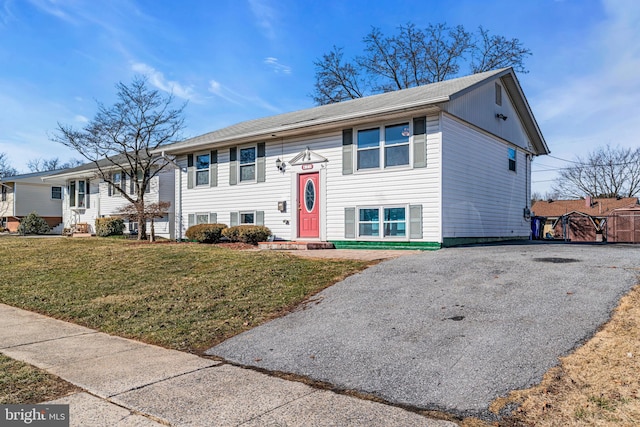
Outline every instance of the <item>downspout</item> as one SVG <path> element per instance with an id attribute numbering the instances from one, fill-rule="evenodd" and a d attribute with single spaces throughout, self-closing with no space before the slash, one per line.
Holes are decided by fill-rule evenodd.
<path id="1" fill-rule="evenodd" d="M 176 203 L 175 207 L 176 211 L 175 213 L 178 217 L 177 226 L 178 229 L 175 237 L 177 241 L 182 241 L 182 230 L 183 226 L 182 211 L 182 168 L 172 159 L 166 156 L 164 149 L 161 153 L 161 157 L 173 164 L 177 168 L 178 172 L 178 190 L 177 197 L 175 197 Z M 174 220 L 174 226 L 175 224 L 175 218 Z"/>

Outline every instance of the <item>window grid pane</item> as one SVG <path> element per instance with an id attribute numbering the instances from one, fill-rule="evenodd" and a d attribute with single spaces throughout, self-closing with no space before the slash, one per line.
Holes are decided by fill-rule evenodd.
<path id="1" fill-rule="evenodd" d="M 240 216 L 240 223 L 242 224 L 246 224 L 250 225 L 254 224 L 254 213 L 241 213 Z"/>
<path id="2" fill-rule="evenodd" d="M 240 181 L 255 181 L 255 165 L 246 165 L 240 167 Z"/>
<path id="3" fill-rule="evenodd" d="M 209 183 L 209 171 L 207 170 L 205 171 L 197 171 L 196 174 L 196 185 L 208 185 Z"/>
<path id="4" fill-rule="evenodd" d="M 410 130 L 408 122 L 403 124 L 389 126 L 385 128 L 385 145 L 409 144 Z"/>
<path id="5" fill-rule="evenodd" d="M 378 128 L 371 129 L 358 131 L 358 149 L 370 148 L 374 148 L 379 146 L 380 142 L 380 132 Z"/>
<path id="6" fill-rule="evenodd" d="M 245 148 L 240 150 L 240 164 L 256 163 L 255 162 L 256 158 L 256 152 L 255 148 Z"/>
<path id="7" fill-rule="evenodd" d="M 385 147 L 385 167 L 404 165 L 409 165 L 409 145 L 407 144 L 405 145 L 398 145 L 389 147 Z"/>
<path id="8" fill-rule="evenodd" d="M 402 237 L 406 236 L 406 208 L 384 208 L 384 237 Z"/>
<path id="9" fill-rule="evenodd" d="M 365 208 L 359 210 L 359 235 L 362 236 L 378 237 L 380 234 L 379 227 L 380 229 L 379 213 L 379 209 Z"/>
<path id="10" fill-rule="evenodd" d="M 204 169 L 208 169 L 210 163 L 209 156 L 210 155 L 206 154 L 204 155 L 200 155 L 196 156 L 196 169 L 200 170 Z"/>
<path id="11" fill-rule="evenodd" d="M 209 214 L 196 214 L 196 224 L 205 224 L 209 222 Z"/>
<path id="12" fill-rule="evenodd" d="M 380 150 L 377 148 L 375 149 L 359 150 L 357 156 L 357 169 L 379 168 L 379 164 Z"/>

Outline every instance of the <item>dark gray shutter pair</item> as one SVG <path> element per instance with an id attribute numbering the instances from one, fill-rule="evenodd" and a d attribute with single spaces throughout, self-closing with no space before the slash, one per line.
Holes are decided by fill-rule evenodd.
<path id="1" fill-rule="evenodd" d="M 413 168 L 419 168 L 426 167 L 426 117 L 413 118 Z M 342 171 L 343 175 L 353 174 L 354 152 L 353 129 L 344 129 L 342 135 Z"/>
<path id="2" fill-rule="evenodd" d="M 194 188 L 195 184 L 195 176 L 194 155 L 192 154 L 188 154 L 187 157 L 187 188 L 190 189 Z"/>
<path id="3" fill-rule="evenodd" d="M 266 142 L 257 143 L 256 164 L 256 177 L 257 182 L 265 182 L 266 178 Z M 238 172 L 239 168 L 238 153 L 238 147 L 230 147 L 230 159 L 229 163 L 230 167 L 229 172 L 229 185 L 235 185 L 238 183 Z"/>
<path id="4" fill-rule="evenodd" d="M 423 235 L 422 228 L 423 221 L 422 220 L 422 205 L 411 205 L 409 208 L 409 239 L 422 239 Z M 356 208 L 345 208 L 344 227 L 344 237 L 348 239 L 352 239 L 356 238 Z"/>

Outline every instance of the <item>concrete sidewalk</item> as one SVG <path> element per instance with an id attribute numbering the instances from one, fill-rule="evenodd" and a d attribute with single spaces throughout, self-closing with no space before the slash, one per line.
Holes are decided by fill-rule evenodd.
<path id="1" fill-rule="evenodd" d="M 185 353 L 108 335 L 97 331 L 0 304 L 0 352 L 11 358 L 35 365 L 85 390 L 48 403 L 70 404 L 71 426 L 266 426 L 456 426 L 450 422 L 430 419 L 399 408 L 317 389 L 298 382 L 289 381 Z"/>

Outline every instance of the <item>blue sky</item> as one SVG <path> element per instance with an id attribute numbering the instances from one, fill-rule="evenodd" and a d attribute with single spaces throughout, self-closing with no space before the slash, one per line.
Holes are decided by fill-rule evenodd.
<path id="1" fill-rule="evenodd" d="M 26 173 L 28 159 L 79 157 L 64 147 L 48 140 L 59 122 L 81 127 L 96 113 L 96 100 L 110 106 L 115 100 L 115 84 L 120 81 L 129 83 L 136 74 L 146 74 L 151 84 L 162 91 L 172 91 L 178 100 L 187 100 L 185 138 L 198 135 L 241 121 L 311 107 L 314 78 L 313 61 L 336 45 L 344 47 L 346 57 L 360 53 L 362 37 L 375 25 L 390 35 L 399 25 L 411 22 L 422 28 L 431 23 L 463 24 L 470 31 L 482 25 L 493 34 L 519 38 L 534 54 L 525 62 L 529 72 L 518 77 L 553 155 L 534 160 L 533 190 L 544 194 L 550 187 L 558 169 L 568 165 L 562 160 L 585 154 L 601 145 L 636 147 L 640 133 L 640 4 L 637 0 L 470 0 L 444 2 L 439 0 L 320 0 L 201 0 L 0 0 L 0 151 L 8 155 L 11 165 Z"/>

